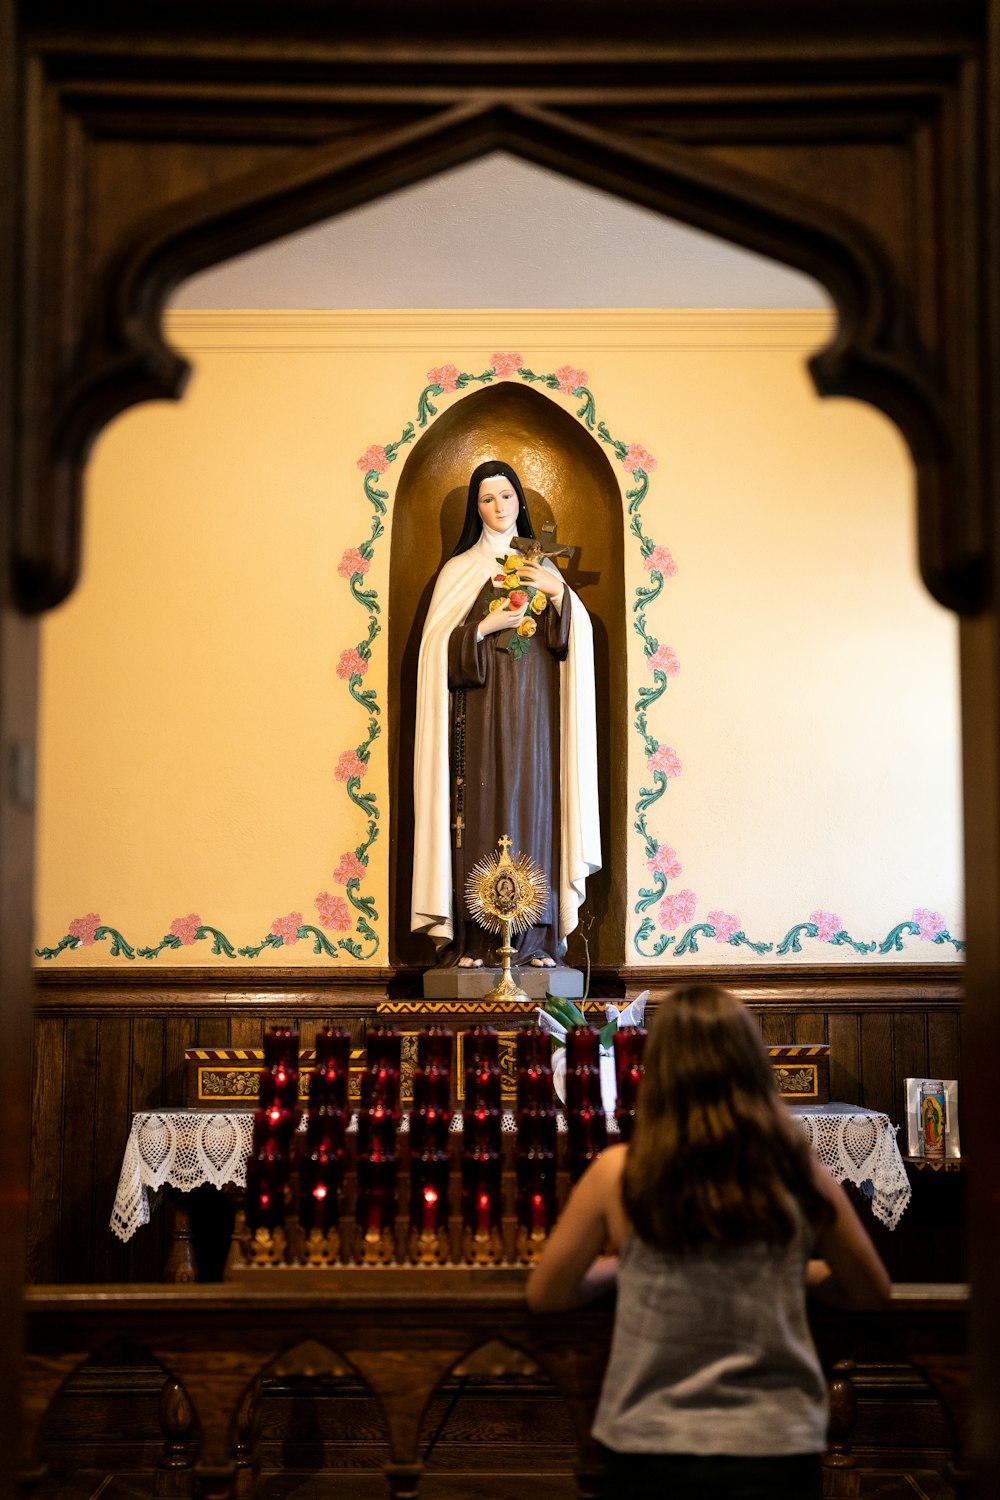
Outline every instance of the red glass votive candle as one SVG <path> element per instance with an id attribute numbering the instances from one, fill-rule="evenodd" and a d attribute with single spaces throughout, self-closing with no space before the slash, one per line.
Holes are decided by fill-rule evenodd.
<path id="1" fill-rule="evenodd" d="M 350 1058 L 350 1036 L 347 1031 L 337 1028 L 325 1028 L 316 1035 L 316 1053 L 314 1066 L 309 1081 L 309 1104 L 310 1112 L 323 1105 L 346 1109 L 347 1105 Z"/>
<path id="2" fill-rule="evenodd" d="M 299 1220 L 306 1233 L 318 1228 L 324 1235 L 339 1222 L 339 1192 L 341 1173 L 339 1162 L 316 1152 L 303 1158 L 300 1168 Z"/>
<path id="3" fill-rule="evenodd" d="M 466 1154 L 463 1160 L 463 1184 L 462 1197 L 463 1225 L 475 1232 L 489 1232 L 500 1227 L 501 1217 L 501 1164 L 499 1156 L 491 1153 Z"/>
<path id="4" fill-rule="evenodd" d="M 345 1111 L 337 1107 L 323 1104 L 310 1109 L 308 1118 L 306 1139 L 308 1152 L 319 1152 L 324 1156 L 339 1161 L 343 1160 L 347 1119 Z"/>
<path id="5" fill-rule="evenodd" d="M 410 1228 L 417 1231 L 436 1232 L 447 1228 L 449 1209 L 449 1181 L 450 1159 L 446 1154 L 436 1153 L 425 1157 L 411 1158 L 410 1175 Z"/>
<path id="6" fill-rule="evenodd" d="M 466 1071 L 482 1063 L 493 1066 L 498 1065 L 499 1053 L 499 1035 L 492 1026 L 475 1026 L 465 1033 L 464 1062 Z"/>
<path id="7" fill-rule="evenodd" d="M 566 1066 L 565 1083 L 567 1112 L 577 1109 L 595 1110 L 602 1108 L 601 1097 L 599 1060 L 600 1036 L 594 1027 L 586 1026 L 569 1029 L 566 1036 Z"/>
<path id="8" fill-rule="evenodd" d="M 519 1072 L 526 1069 L 551 1068 L 551 1037 L 536 1025 L 520 1027 L 516 1037 L 516 1066 Z"/>
<path id="9" fill-rule="evenodd" d="M 540 1152 L 528 1154 L 519 1154 L 517 1164 L 517 1200 L 516 1204 L 518 1223 L 530 1232 L 540 1230 L 548 1234 L 556 1219 L 556 1174 L 554 1153 Z"/>
<path id="10" fill-rule="evenodd" d="M 317 1063 L 309 1079 L 309 1108 L 310 1114 L 320 1109 L 347 1111 L 348 1085 L 348 1073 L 339 1069 L 336 1064 L 328 1063 L 321 1065 Z"/>
<path id="11" fill-rule="evenodd" d="M 282 1063 L 288 1063 L 296 1072 L 298 1068 L 299 1032 L 292 1028 L 275 1028 L 265 1032 L 263 1040 L 264 1062 L 265 1068 L 273 1068 Z"/>
<path id="12" fill-rule="evenodd" d="M 417 1038 L 417 1067 L 424 1072 L 435 1070 L 451 1074 L 454 1041 L 452 1032 L 445 1027 L 429 1027 L 420 1032 Z"/>
<path id="13" fill-rule="evenodd" d="M 499 1065 L 480 1060 L 473 1066 L 467 1068 L 465 1074 L 465 1108 L 482 1106 L 499 1110 L 501 1098 L 501 1079 Z"/>
<path id="14" fill-rule="evenodd" d="M 599 1068 L 600 1032 L 590 1024 L 576 1027 L 569 1028 L 566 1034 L 567 1070 L 579 1068 Z"/>
<path id="15" fill-rule="evenodd" d="M 647 1033 L 644 1027 L 626 1027 L 617 1031 L 613 1038 L 617 1099 L 615 1113 L 621 1135 L 626 1141 L 630 1138 L 635 1116 L 639 1087 L 643 1071 L 643 1059 Z"/>
<path id="16" fill-rule="evenodd" d="M 397 1171 L 396 1157 L 379 1157 L 373 1156 L 360 1156 L 357 1163 L 357 1222 L 362 1231 L 379 1233 L 393 1230 L 395 1219 L 395 1194 Z"/>
<path id="17" fill-rule="evenodd" d="M 253 1128 L 253 1154 L 259 1155 L 288 1157 L 291 1153 L 295 1122 L 294 1113 L 281 1104 L 273 1103 L 265 1109 L 255 1110 Z"/>
<path id="18" fill-rule="evenodd" d="M 376 1121 L 388 1115 L 398 1122 L 400 1103 L 400 1055 L 401 1039 L 399 1033 L 387 1028 L 373 1028 L 368 1037 L 368 1064 L 360 1079 L 361 1109 L 360 1121 L 367 1112 Z"/>
<path id="19" fill-rule="evenodd" d="M 569 1140 L 569 1168 L 571 1180 L 575 1182 L 582 1174 L 588 1164 L 605 1150 L 607 1142 L 606 1120 L 602 1106 L 595 1109 L 585 1106 L 579 1109 L 567 1109 L 566 1121 Z"/>
<path id="20" fill-rule="evenodd" d="M 413 1075 L 413 1108 L 421 1110 L 431 1108 L 440 1113 L 450 1116 L 450 1079 L 447 1073 L 435 1070 L 427 1072 L 416 1070 Z"/>
<path id="21" fill-rule="evenodd" d="M 453 1047 L 453 1034 L 444 1027 L 425 1028 L 417 1037 L 417 1065 L 412 1077 L 413 1100 L 410 1116 L 411 1154 L 446 1150 L 451 1117 L 451 1063 Z"/>
<path id="22" fill-rule="evenodd" d="M 386 1070 L 399 1075 L 401 1064 L 401 1034 L 392 1027 L 373 1027 L 368 1030 L 366 1041 L 367 1064 L 370 1071 Z"/>
<path id="23" fill-rule="evenodd" d="M 263 1111 L 281 1110 L 297 1118 L 298 1104 L 298 1076 L 285 1075 L 285 1081 L 280 1085 L 276 1084 L 270 1073 L 266 1072 L 261 1075 L 259 1091 L 258 1106 Z"/>
<path id="24" fill-rule="evenodd" d="M 516 1114 L 527 1110 L 552 1109 L 555 1107 L 551 1068 L 534 1066 L 518 1070 L 516 1085 Z"/>
<path id="25" fill-rule="evenodd" d="M 444 1073 L 423 1073 L 418 1071 L 413 1074 L 413 1102 L 409 1117 L 411 1154 L 419 1155 L 429 1151 L 446 1151 L 451 1119 L 450 1094 L 450 1078 Z"/>
<path id="26" fill-rule="evenodd" d="M 501 1081 L 498 1058 L 499 1038 L 492 1026 L 473 1027 L 466 1035 L 465 1058 L 465 1110 L 495 1110 L 499 1114 L 501 1098 Z"/>
<path id="27" fill-rule="evenodd" d="M 398 1121 L 400 1110 L 399 1104 L 400 1082 L 398 1072 L 379 1067 L 369 1069 L 361 1075 L 360 1084 L 361 1113 L 370 1112 L 375 1118 L 390 1117 Z"/>
<path id="28" fill-rule="evenodd" d="M 317 1032 L 315 1043 L 315 1061 L 317 1069 L 332 1064 L 338 1072 L 346 1075 L 349 1069 L 350 1059 L 350 1035 L 345 1029 L 328 1027 Z"/>
<path id="29" fill-rule="evenodd" d="M 518 1155 L 550 1153 L 554 1156 L 556 1150 L 557 1128 L 555 1109 L 550 1110 L 528 1111 L 519 1112 L 516 1119 L 516 1151 Z"/>
<path id="30" fill-rule="evenodd" d="M 263 1040 L 264 1065 L 261 1077 L 261 1103 L 270 1103 L 272 1097 L 282 1098 L 291 1106 L 297 1100 L 299 1080 L 299 1033 L 289 1028 L 277 1028 L 265 1033 Z"/>
<path id="31" fill-rule="evenodd" d="M 566 1036 L 567 1062 L 565 1079 L 566 1101 L 566 1118 L 569 1141 L 569 1165 L 571 1180 L 576 1181 L 589 1162 L 605 1149 L 607 1136 L 600 1081 L 599 1060 L 600 1036 L 595 1028 L 586 1026 L 569 1029 Z"/>
<path id="32" fill-rule="evenodd" d="M 285 1206 L 285 1183 L 287 1176 L 287 1161 L 282 1158 L 260 1159 L 252 1156 L 247 1160 L 245 1205 L 248 1226 L 252 1230 L 263 1228 L 273 1230 L 283 1225 Z"/>
<path id="33" fill-rule="evenodd" d="M 325 1071 L 316 1067 L 309 1082 L 309 1121 L 312 1122 L 313 1116 L 326 1115 L 340 1115 L 344 1119 L 348 1118 L 348 1081 L 345 1074 L 333 1072 L 333 1078 Z"/>
<path id="34" fill-rule="evenodd" d="M 397 1150 L 397 1118 L 391 1113 L 376 1106 L 369 1110 L 362 1110 L 358 1117 L 358 1153 L 360 1157 L 369 1155 L 384 1158 L 395 1158 Z"/>
<path id="35" fill-rule="evenodd" d="M 490 1108 L 483 1104 L 479 1104 L 471 1109 L 465 1109 L 462 1116 L 463 1132 L 463 1150 L 464 1154 L 485 1152 L 499 1155 L 501 1148 L 501 1114 L 499 1108 Z"/>

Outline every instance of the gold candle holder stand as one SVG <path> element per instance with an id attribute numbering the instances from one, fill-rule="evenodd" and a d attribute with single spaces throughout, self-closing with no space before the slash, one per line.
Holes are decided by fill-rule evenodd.
<path id="1" fill-rule="evenodd" d="M 269 1268 L 285 1265 L 287 1245 L 287 1238 L 284 1228 L 279 1226 L 272 1230 L 262 1226 L 246 1235 L 242 1242 L 244 1258 L 247 1264 L 254 1267 Z"/>
<path id="2" fill-rule="evenodd" d="M 410 1231 L 407 1244 L 409 1262 L 415 1265 L 430 1266 L 446 1265 L 450 1258 L 450 1238 L 447 1229 L 430 1230 L 413 1227 Z"/>
<path id="3" fill-rule="evenodd" d="M 477 1266 L 496 1266 L 501 1264 L 504 1258 L 502 1237 L 499 1229 L 481 1230 L 474 1230 L 467 1226 L 463 1230 L 461 1246 L 463 1258 L 466 1264 Z"/>
<path id="4" fill-rule="evenodd" d="M 518 1225 L 515 1241 L 515 1254 L 519 1263 L 527 1265 L 534 1265 L 540 1257 L 549 1239 L 549 1232 L 543 1229 L 529 1229 L 523 1225 Z"/>
<path id="5" fill-rule="evenodd" d="M 306 1237 L 303 1233 L 298 1258 L 303 1265 L 318 1268 L 328 1268 L 339 1263 L 341 1237 L 338 1228 L 332 1227 L 326 1233 L 314 1227 Z"/>
<path id="6" fill-rule="evenodd" d="M 380 1230 L 370 1229 L 355 1234 L 355 1259 L 357 1264 L 367 1266 L 388 1266 L 396 1262 L 396 1238 L 393 1230 L 386 1228 Z"/>

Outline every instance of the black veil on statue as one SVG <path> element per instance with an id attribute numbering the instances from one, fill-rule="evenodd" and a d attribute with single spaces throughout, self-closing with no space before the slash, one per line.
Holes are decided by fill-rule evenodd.
<path id="1" fill-rule="evenodd" d="M 465 519 L 461 536 L 451 556 L 459 556 L 477 543 L 482 533 L 483 523 L 478 511 L 479 489 L 482 482 L 486 479 L 502 475 L 510 481 L 518 497 L 519 507 L 516 524 L 516 531 L 519 536 L 534 538 L 534 533 L 520 480 L 513 468 L 504 462 L 489 460 L 477 466 L 470 478 Z"/>

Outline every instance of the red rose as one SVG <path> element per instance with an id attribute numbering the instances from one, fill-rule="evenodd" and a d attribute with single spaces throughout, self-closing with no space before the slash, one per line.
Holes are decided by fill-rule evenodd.
<path id="1" fill-rule="evenodd" d="M 528 602 L 528 596 L 526 592 L 519 589 L 514 589 L 508 596 L 510 608 L 513 610 L 518 610 L 527 606 Z"/>

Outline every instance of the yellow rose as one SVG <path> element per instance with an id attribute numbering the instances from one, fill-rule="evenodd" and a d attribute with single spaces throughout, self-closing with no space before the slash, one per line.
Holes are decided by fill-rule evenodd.
<path id="1" fill-rule="evenodd" d="M 506 557 L 504 564 L 504 568 L 506 572 L 516 571 L 520 565 L 521 559 L 516 555 L 511 554 Z"/>
<path id="2" fill-rule="evenodd" d="M 491 613 L 502 607 L 506 601 L 499 599 L 495 599 L 489 602 L 489 612 Z"/>
<path id="3" fill-rule="evenodd" d="M 540 591 L 535 593 L 530 605 L 530 610 L 535 614 L 540 614 L 546 609 L 548 602 L 547 596 Z"/>
<path id="4" fill-rule="evenodd" d="M 518 635 L 529 638 L 534 635 L 537 627 L 535 621 L 530 618 L 526 618 L 518 625 L 517 630 Z"/>
<path id="5" fill-rule="evenodd" d="M 514 572 L 508 572 L 503 587 L 508 590 L 512 590 L 522 586 L 518 573 Z"/>

